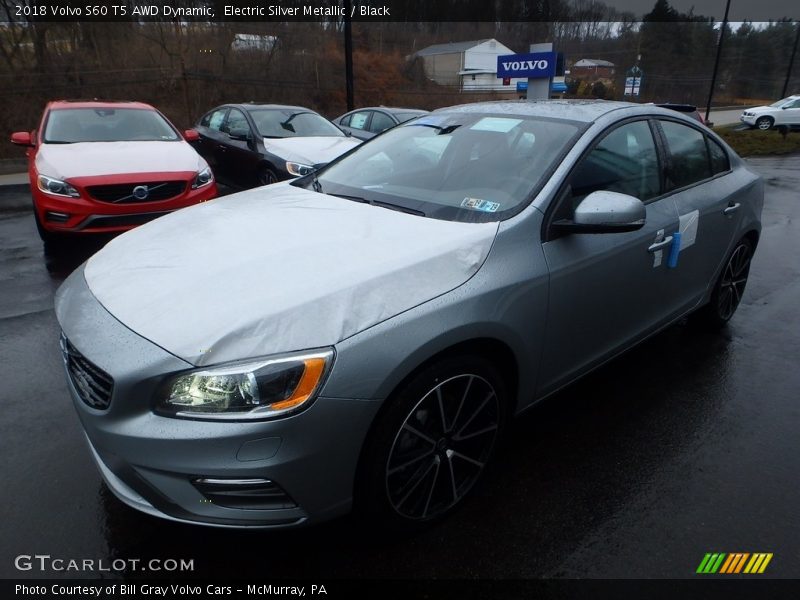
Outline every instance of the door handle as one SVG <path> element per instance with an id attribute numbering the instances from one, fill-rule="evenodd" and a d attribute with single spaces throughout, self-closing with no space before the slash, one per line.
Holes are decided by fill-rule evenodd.
<path id="1" fill-rule="evenodd" d="M 740 208 L 741 204 L 740 203 L 737 203 L 730 205 L 723 210 L 723 214 L 727 216 L 731 215 L 736 212 Z"/>
<path id="2" fill-rule="evenodd" d="M 673 237 L 668 235 L 664 240 L 655 243 L 648 247 L 648 252 L 652 253 L 669 247 L 672 243 Z"/>
<path id="3" fill-rule="evenodd" d="M 221 144 L 217 144 L 217 149 L 224 151 L 228 148 L 225 145 Z"/>

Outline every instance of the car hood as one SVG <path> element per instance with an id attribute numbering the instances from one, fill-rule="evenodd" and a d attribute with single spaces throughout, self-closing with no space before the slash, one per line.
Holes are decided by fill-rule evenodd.
<path id="1" fill-rule="evenodd" d="M 307 191 L 284 183 L 229 196 L 172 213 L 114 239 L 87 262 L 83 276 L 96 299 L 114 316 L 132 330 L 180 358 L 198 366 L 289 351 L 330 346 L 369 327 L 462 285 L 477 271 L 486 258 L 497 231 L 498 223 L 467 224 L 432 219 Z"/>
<path id="2" fill-rule="evenodd" d="M 122 141 L 120 142 L 82 142 L 70 144 L 43 144 L 38 148 L 35 161 L 37 171 L 42 174 L 59 179 L 134 173 L 196 172 L 206 167 L 206 163 L 189 144 L 183 141 L 164 142 L 160 141 Z"/>
<path id="3" fill-rule="evenodd" d="M 771 113 L 781 109 L 773 107 L 765 106 L 759 106 L 753 108 L 747 109 L 743 112 L 746 112 L 757 115 L 760 114 Z"/>
<path id="4" fill-rule="evenodd" d="M 311 165 L 326 164 L 361 143 L 362 141 L 348 137 L 295 137 L 293 138 L 265 138 L 264 142 L 266 150 L 285 160 Z"/>

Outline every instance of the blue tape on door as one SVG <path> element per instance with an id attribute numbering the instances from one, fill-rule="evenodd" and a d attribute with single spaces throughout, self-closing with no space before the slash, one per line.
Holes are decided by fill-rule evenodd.
<path id="1" fill-rule="evenodd" d="M 677 266 L 681 243 L 681 233 L 678 231 L 671 236 L 673 237 L 672 242 L 670 246 L 669 253 L 667 260 L 667 268 L 674 268 Z"/>

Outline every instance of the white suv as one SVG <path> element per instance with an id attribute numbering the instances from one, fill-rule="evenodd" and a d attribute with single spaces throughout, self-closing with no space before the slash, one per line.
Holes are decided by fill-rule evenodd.
<path id="1" fill-rule="evenodd" d="M 739 119 L 744 123 L 752 127 L 756 127 L 761 130 L 767 130 L 777 126 L 787 126 L 791 128 L 795 128 L 800 127 L 800 95 L 793 95 L 776 102 L 768 106 L 761 106 L 745 110 Z"/>

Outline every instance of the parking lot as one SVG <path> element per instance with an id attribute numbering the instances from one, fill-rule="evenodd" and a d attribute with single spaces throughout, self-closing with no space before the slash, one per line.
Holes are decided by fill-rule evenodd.
<path id="1" fill-rule="evenodd" d="M 170 576 L 445 578 L 635 577 L 656 578 L 691 578 L 706 552 L 773 552 L 766 577 L 800 578 L 800 406 L 798 402 L 800 341 L 800 203 L 800 156 L 751 159 L 750 164 L 768 181 L 762 234 L 745 297 L 730 325 L 718 335 L 700 331 L 689 323 L 679 323 L 519 417 L 484 484 L 451 519 L 421 534 L 391 540 L 362 530 L 349 518 L 307 529 L 283 532 L 233 531 L 182 525 L 147 517 L 121 504 L 103 485 L 87 449 L 66 388 L 58 344 L 59 331 L 53 309 L 53 294 L 66 276 L 104 243 L 104 238 L 81 243 L 68 253 L 44 254 L 23 189 L 0 187 L 0 434 L 5 480 L 0 488 L 5 519 L 0 562 L 0 577 L 48 577 L 53 572 L 16 571 L 13 558 L 21 554 L 47 554 L 68 559 L 194 559 L 194 571 Z"/>

